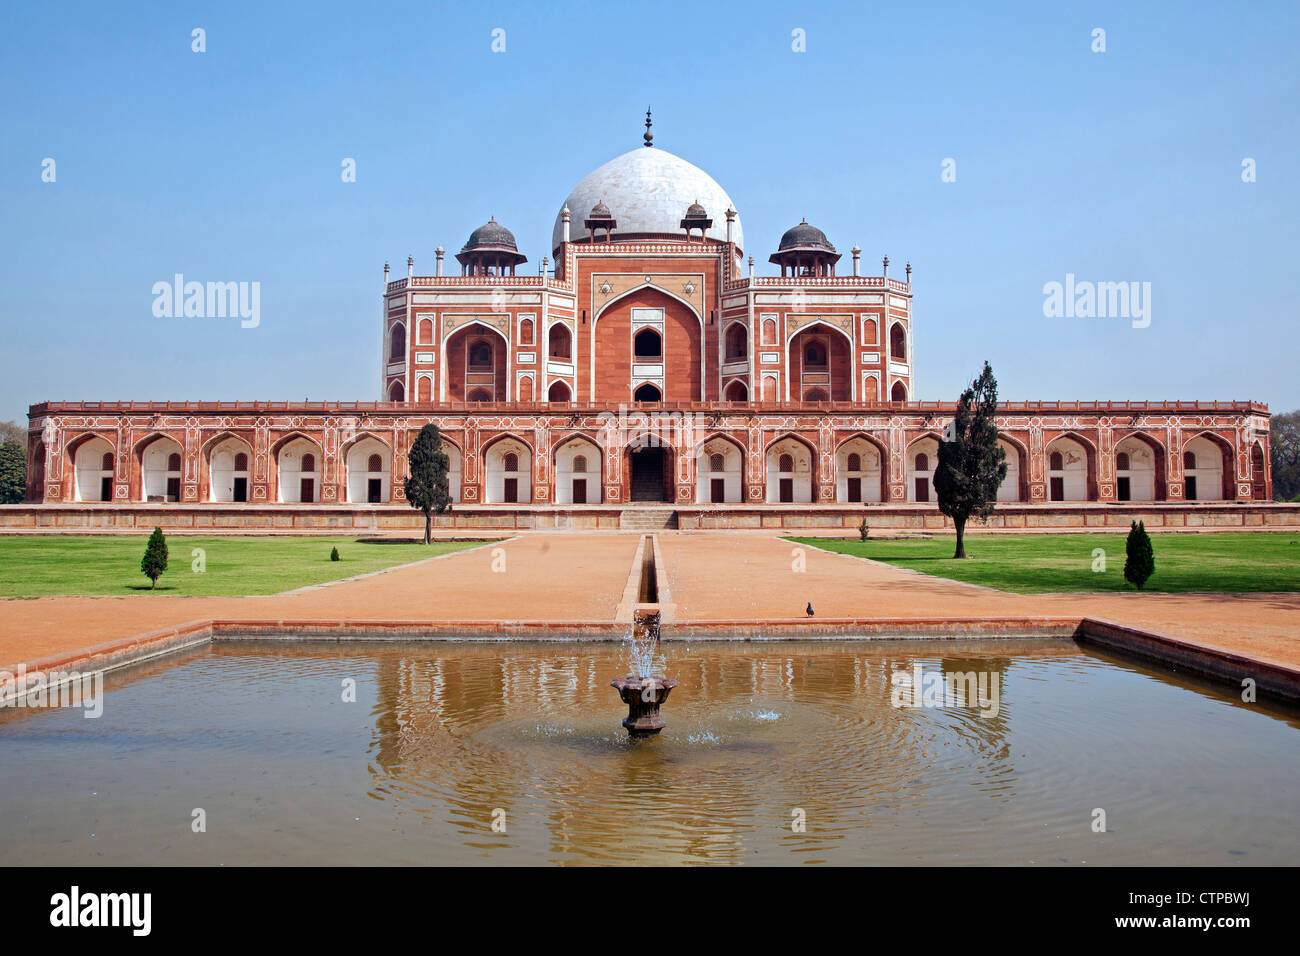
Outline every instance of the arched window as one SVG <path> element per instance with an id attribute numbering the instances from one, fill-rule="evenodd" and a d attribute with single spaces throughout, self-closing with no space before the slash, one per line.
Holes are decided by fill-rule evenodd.
<path id="1" fill-rule="evenodd" d="M 929 464 L 928 455 L 925 453 L 917 453 L 915 460 L 915 469 L 918 471 L 929 471 Z"/>
<path id="2" fill-rule="evenodd" d="M 550 327 L 549 336 L 549 353 L 552 358 L 571 359 L 571 334 L 568 326 L 562 323 L 556 323 Z"/>
<path id="3" fill-rule="evenodd" d="M 763 344 L 769 345 L 773 345 L 777 344 L 777 325 L 774 319 L 765 319 L 762 325 L 762 338 Z"/>
<path id="4" fill-rule="evenodd" d="M 173 453 L 168 456 L 167 467 L 168 471 L 180 471 L 181 467 L 181 456 L 177 453 Z"/>
<path id="5" fill-rule="evenodd" d="M 404 391 L 404 385 L 400 382 L 394 382 L 390 388 L 389 397 L 390 401 L 395 402 L 400 402 L 404 401 L 405 392 Z"/>
<path id="6" fill-rule="evenodd" d="M 519 330 L 519 343 L 522 345 L 533 345 L 533 330 L 534 328 L 532 319 L 524 319 L 520 321 Z"/>
<path id="7" fill-rule="evenodd" d="M 491 401 L 491 396 L 485 389 L 474 389 L 467 395 L 467 401 L 473 403 L 481 403 Z"/>
<path id="8" fill-rule="evenodd" d="M 895 383 L 891 389 L 891 401 L 898 402 L 903 402 L 907 400 L 906 388 L 901 381 Z"/>
<path id="9" fill-rule="evenodd" d="M 429 403 L 431 399 L 432 379 L 426 375 L 417 379 L 417 400 L 422 403 Z"/>
<path id="10" fill-rule="evenodd" d="M 728 385 L 725 392 L 724 400 L 731 401 L 743 402 L 748 400 L 748 393 L 746 384 L 743 381 L 735 380 Z"/>
<path id="11" fill-rule="evenodd" d="M 397 361 L 404 360 L 406 352 L 405 343 L 405 327 L 399 323 L 393 326 L 391 331 L 390 350 L 390 361 Z"/>
<path id="12" fill-rule="evenodd" d="M 583 455 L 576 455 L 573 460 L 573 471 L 578 472 L 587 472 L 587 458 Z"/>
<path id="13" fill-rule="evenodd" d="M 857 453 L 851 453 L 847 458 L 847 467 L 848 471 L 853 472 L 861 471 L 861 456 Z"/>
<path id="14" fill-rule="evenodd" d="M 659 390 L 655 385 L 648 383 L 644 383 L 636 389 L 633 396 L 635 402 L 657 402 L 661 400 L 661 394 Z"/>
<path id="15" fill-rule="evenodd" d="M 794 469 L 794 464 L 793 457 L 789 454 L 780 454 L 778 461 L 778 470 L 781 472 L 792 472 Z"/>
<path id="16" fill-rule="evenodd" d="M 1049 470 L 1058 471 L 1063 470 L 1064 466 L 1063 457 L 1060 452 L 1052 452 L 1049 457 Z"/>
<path id="17" fill-rule="evenodd" d="M 747 358 L 748 345 L 746 328 L 742 323 L 736 322 L 728 327 L 725 340 L 725 361 L 732 361 L 743 360 Z"/>
<path id="18" fill-rule="evenodd" d="M 101 469 L 107 471 L 113 470 L 114 464 L 113 454 L 110 452 L 105 452 L 102 457 Z"/>
<path id="19" fill-rule="evenodd" d="M 419 322 L 418 329 L 418 339 L 421 344 L 431 344 L 433 337 L 433 322 L 429 319 L 424 319 Z"/>
<path id="20" fill-rule="evenodd" d="M 633 344 L 634 359 L 641 362 L 652 361 L 657 361 L 661 358 L 662 350 L 662 344 L 660 335 L 655 329 L 645 328 L 636 333 Z"/>
<path id="21" fill-rule="evenodd" d="M 811 388 L 805 393 L 804 400 L 810 402 L 819 402 L 828 400 L 828 396 L 825 390 L 820 388 Z"/>
<path id="22" fill-rule="evenodd" d="M 906 335 L 903 326 L 899 324 L 894 324 L 890 330 L 890 354 L 891 360 L 903 363 L 907 362 L 906 351 Z"/>
<path id="23" fill-rule="evenodd" d="M 709 470 L 712 472 L 721 472 L 725 471 L 725 456 L 720 453 L 715 453 L 710 455 L 709 460 Z"/>
<path id="24" fill-rule="evenodd" d="M 1184 454 L 1184 469 L 1196 469 L 1197 467 L 1195 455 L 1193 451 L 1186 451 Z"/>
<path id="25" fill-rule="evenodd" d="M 471 370 L 491 370 L 493 362 L 492 347 L 486 340 L 478 339 L 471 344 L 468 357 L 468 365 Z"/>
<path id="26" fill-rule="evenodd" d="M 367 468 L 368 472 L 378 472 L 383 471 L 382 456 L 378 454 L 372 454 L 368 457 Z"/>
<path id="27" fill-rule="evenodd" d="M 516 472 L 519 470 L 518 465 L 518 455 L 512 452 L 505 454 L 503 462 L 503 469 L 507 472 Z"/>
<path id="28" fill-rule="evenodd" d="M 1129 454 L 1125 452 L 1118 452 L 1116 458 L 1116 466 L 1117 470 L 1130 470 L 1130 463 Z"/>
<path id="29" fill-rule="evenodd" d="M 548 391 L 548 401 L 555 402 L 567 402 L 571 400 L 571 392 L 569 387 L 564 381 L 557 381 L 552 383 Z"/>
<path id="30" fill-rule="evenodd" d="M 826 351 L 824 346 L 819 342 L 814 341 L 809 343 L 805 346 L 804 353 L 804 363 L 805 367 L 825 367 L 827 363 Z"/>
<path id="31" fill-rule="evenodd" d="M 248 467 L 248 456 L 244 453 L 238 453 L 235 457 L 235 471 L 247 471 Z"/>
<path id="32" fill-rule="evenodd" d="M 311 472 L 315 471 L 315 461 L 314 454 L 308 453 L 303 455 L 301 463 L 301 470 L 304 472 Z"/>

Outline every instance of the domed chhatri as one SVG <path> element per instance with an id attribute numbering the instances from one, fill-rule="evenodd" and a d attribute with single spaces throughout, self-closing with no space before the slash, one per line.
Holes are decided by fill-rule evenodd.
<path id="1" fill-rule="evenodd" d="M 695 201 L 688 207 L 685 217 L 680 221 L 680 226 L 686 233 L 689 240 L 694 230 L 699 229 L 701 234 L 701 240 L 705 237 L 708 229 L 712 226 L 712 221 L 707 211 L 699 202 Z"/>
<path id="2" fill-rule="evenodd" d="M 778 251 L 783 252 L 796 249 L 804 251 L 824 251 L 834 254 L 836 250 L 822 231 L 811 224 L 804 218 L 801 222 L 784 233 L 779 244 Z"/>
<path id="3" fill-rule="evenodd" d="M 788 269 L 791 276 L 833 276 L 835 265 L 841 257 L 824 233 L 805 219 L 785 232 L 780 240 L 778 251 L 769 257 L 769 262 L 782 266 L 782 276 L 786 277 Z"/>
<path id="4" fill-rule="evenodd" d="M 514 275 L 516 266 L 527 262 L 527 258 L 519 253 L 514 235 L 508 228 L 496 222 L 493 215 L 489 221 L 472 232 L 456 259 L 462 266 L 462 274 L 467 276 L 486 275 Z"/>
<path id="5" fill-rule="evenodd" d="M 641 146 L 609 161 L 586 176 L 571 192 L 564 203 L 570 210 L 588 210 L 602 203 L 618 218 L 616 237 L 681 237 L 683 212 L 695 203 L 705 210 L 730 210 L 736 208 L 730 196 L 710 175 L 687 161 L 659 147 L 648 148 Z M 703 232 L 706 238 L 726 242 L 729 227 L 732 241 L 743 250 L 743 232 L 738 215 L 731 223 L 716 220 Z M 551 244 L 557 252 L 564 239 L 564 217 L 562 209 L 556 217 Z"/>

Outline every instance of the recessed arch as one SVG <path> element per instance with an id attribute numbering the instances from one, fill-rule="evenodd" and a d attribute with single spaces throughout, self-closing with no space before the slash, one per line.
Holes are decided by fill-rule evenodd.
<path id="1" fill-rule="evenodd" d="M 771 504 L 780 503 L 809 504 L 814 500 L 816 493 L 816 475 L 818 456 L 814 444 L 794 433 L 784 433 L 766 446 L 764 459 L 766 467 L 766 501 Z"/>
<path id="2" fill-rule="evenodd" d="M 553 472 L 555 480 L 555 500 L 557 504 L 599 504 L 602 500 L 602 473 L 604 456 L 597 442 L 589 436 L 581 433 L 573 433 L 553 445 Z"/>
<path id="3" fill-rule="evenodd" d="M 1115 500 L 1140 502 L 1162 500 L 1166 499 L 1166 486 L 1165 477 L 1167 466 L 1165 445 L 1149 433 L 1132 431 L 1119 438 L 1113 445 L 1114 458 Z"/>
<path id="4" fill-rule="evenodd" d="M 552 382 L 548 389 L 547 398 L 547 402 L 558 402 L 563 403 L 572 401 L 572 392 L 568 384 L 562 380 L 557 380 Z"/>
<path id="5" fill-rule="evenodd" d="M 658 386 L 649 382 L 644 382 L 635 388 L 632 397 L 634 402 L 647 403 L 657 403 L 662 401 L 662 394 Z"/>
<path id="6" fill-rule="evenodd" d="M 1097 449 L 1093 442 L 1077 432 L 1067 431 L 1046 443 L 1043 451 L 1047 476 L 1047 501 L 1080 501 L 1097 500 Z M 1059 462 L 1053 462 L 1053 452 L 1061 456 Z M 1072 442 L 1077 448 L 1070 448 Z M 1077 453 L 1081 448 L 1082 456 Z"/>
<path id="7" fill-rule="evenodd" d="M 908 364 L 906 329 L 902 323 L 898 321 L 891 323 L 889 337 L 889 360 L 903 364 Z"/>
<path id="8" fill-rule="evenodd" d="M 999 486 L 996 498 L 997 502 L 1027 502 L 1029 498 L 1028 482 L 1029 478 L 1029 452 L 1025 443 L 1000 430 L 997 437 L 999 444 L 1004 446 L 1006 454 L 1007 474 Z"/>
<path id="9" fill-rule="evenodd" d="M 441 374 L 439 378 L 440 401 L 509 400 L 512 366 L 510 340 L 506 332 L 482 318 L 476 317 L 457 319 L 457 323 L 451 330 L 446 330 L 440 348 Z M 492 334 L 486 337 L 492 341 L 492 383 L 469 381 L 468 351 L 473 343 L 473 336 L 484 332 Z M 490 393 L 487 399 L 474 399 L 469 396 L 478 387 Z M 448 360 L 454 354 L 459 361 Z"/>
<path id="10" fill-rule="evenodd" d="M 735 402 L 748 402 L 748 386 L 745 380 L 737 378 L 730 381 L 724 389 L 724 401 Z"/>
<path id="11" fill-rule="evenodd" d="M 908 502 L 931 503 L 938 501 L 934 486 L 934 474 L 938 466 L 938 453 L 942 436 L 937 432 L 929 430 L 908 442 L 904 454 L 907 498 Z"/>
<path id="12" fill-rule="evenodd" d="M 485 504 L 529 504 L 532 499 L 532 483 L 531 479 L 533 451 L 532 445 L 524 439 L 511 433 L 504 433 L 493 438 L 484 445 L 480 457 L 483 464 L 485 479 Z"/>
<path id="13" fill-rule="evenodd" d="M 882 502 L 888 499 L 888 472 L 889 452 L 885 444 L 866 432 L 857 432 L 841 440 L 835 448 L 836 472 L 836 501 L 855 503 Z"/>
<path id="14" fill-rule="evenodd" d="M 724 363 L 730 363 L 748 360 L 749 338 L 748 324 L 743 320 L 739 319 L 728 323 L 723 331 Z"/>
<path id="15" fill-rule="evenodd" d="M 391 480 L 392 448 L 384 439 L 370 432 L 360 432 L 339 448 L 339 458 L 343 463 L 346 476 L 347 502 L 374 504 L 391 501 Z"/>
<path id="16" fill-rule="evenodd" d="M 116 453 L 116 443 L 101 434 L 92 432 L 80 435 L 65 445 L 65 453 L 72 478 L 71 500 L 79 502 L 107 502 L 113 500 Z"/>
<path id="17" fill-rule="evenodd" d="M 1182 447 L 1182 456 L 1184 460 L 1184 499 L 1200 501 L 1235 500 L 1235 450 L 1231 442 L 1211 430 L 1203 430 L 1184 439 Z M 1186 466 L 1186 457 L 1189 452 L 1195 456 L 1195 467 L 1190 469 Z"/>
<path id="18" fill-rule="evenodd" d="M 201 448 L 201 466 L 206 468 L 207 499 L 212 502 L 248 502 L 251 496 L 252 465 L 254 458 L 252 442 L 243 435 L 233 431 L 225 430 L 208 440 Z"/>
<path id="19" fill-rule="evenodd" d="M 746 464 L 746 454 L 743 445 L 733 437 L 724 433 L 714 433 L 698 443 L 695 450 L 696 468 L 696 504 L 709 504 L 741 503 L 744 499 L 744 475 Z"/>
<path id="20" fill-rule="evenodd" d="M 140 501 L 155 501 L 180 502 L 182 495 L 182 484 L 185 461 L 183 445 L 176 438 L 160 433 L 152 433 L 135 444 L 135 454 L 140 474 Z"/>
<path id="21" fill-rule="evenodd" d="M 320 500 L 324 460 L 323 447 L 318 441 L 300 432 L 292 432 L 277 441 L 272 447 L 276 488 L 276 499 L 282 503 L 314 503 Z"/>
<path id="22" fill-rule="evenodd" d="M 389 358 L 390 362 L 404 361 L 406 357 L 406 325 L 399 320 L 390 327 Z"/>

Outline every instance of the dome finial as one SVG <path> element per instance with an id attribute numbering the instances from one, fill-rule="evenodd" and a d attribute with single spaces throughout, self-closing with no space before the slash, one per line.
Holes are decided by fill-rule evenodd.
<path id="1" fill-rule="evenodd" d="M 648 106 L 646 114 L 646 119 L 645 123 L 646 131 L 643 135 L 644 145 L 648 147 L 652 147 L 653 135 L 651 131 L 652 120 L 650 107 Z"/>

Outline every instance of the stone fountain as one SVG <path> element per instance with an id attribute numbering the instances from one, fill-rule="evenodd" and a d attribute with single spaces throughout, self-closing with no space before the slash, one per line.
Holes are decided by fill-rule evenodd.
<path id="1" fill-rule="evenodd" d="M 648 737 L 659 733 L 666 724 L 659 711 L 671 691 L 677 684 L 677 680 L 658 676 L 649 676 L 638 673 L 615 679 L 611 683 L 630 710 L 622 724 L 632 738 Z M 654 648 L 658 645 L 661 619 L 661 611 L 638 611 L 634 615 L 633 646 L 633 665 L 638 671 L 651 669 Z"/>

